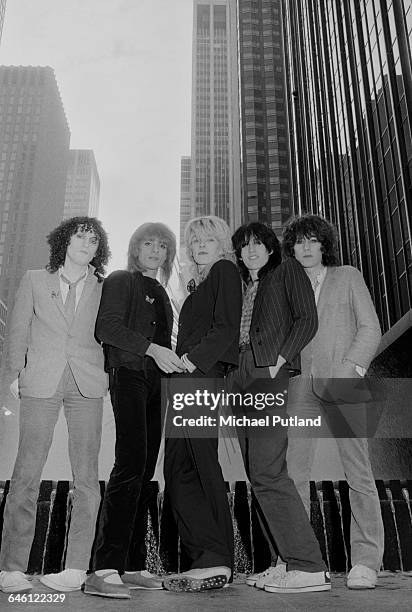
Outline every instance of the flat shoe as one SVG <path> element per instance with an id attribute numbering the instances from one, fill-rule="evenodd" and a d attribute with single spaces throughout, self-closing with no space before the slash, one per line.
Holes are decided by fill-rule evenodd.
<path id="1" fill-rule="evenodd" d="M 213 589 L 223 588 L 227 582 L 227 575 L 216 575 L 204 578 L 196 578 L 188 576 L 174 575 L 164 579 L 163 583 L 163 587 L 168 590 L 174 592 L 200 592 Z"/>

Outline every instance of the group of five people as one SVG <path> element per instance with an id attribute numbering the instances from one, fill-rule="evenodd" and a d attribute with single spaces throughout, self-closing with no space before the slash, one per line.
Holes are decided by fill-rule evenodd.
<path id="1" fill-rule="evenodd" d="M 159 578 L 145 570 L 146 517 L 162 433 L 162 378 L 168 375 L 192 389 L 202 381 L 237 392 L 282 388 L 288 396 L 288 411 L 298 416 L 323 411 L 323 403 L 315 388 L 317 378 L 363 377 L 380 342 L 380 328 L 369 293 L 360 273 L 350 266 L 337 266 L 335 230 L 326 220 L 313 214 L 293 219 L 284 230 L 284 261 L 275 231 L 257 221 L 240 227 L 232 237 L 226 222 L 212 215 L 191 220 L 184 233 L 193 277 L 180 312 L 176 349 L 171 344 L 173 313 L 166 289 L 177 247 L 173 233 L 163 223 L 148 223 L 139 227 L 130 238 L 127 269 L 114 272 L 103 281 L 102 272 L 110 254 L 106 234 L 98 220 L 82 216 L 65 221 L 49 235 L 50 260 L 46 270 L 26 272 L 17 295 L 9 332 L 9 362 L 13 393 L 20 398 L 20 433 L 17 457 L 6 502 L 0 557 L 0 591 L 9 592 L 27 591 L 33 586 L 25 575 L 35 528 L 38 487 L 62 403 L 67 422 L 73 483 L 73 504 L 63 572 L 41 576 L 42 583 L 61 592 L 84 588 L 85 594 L 130 599 L 130 589 L 144 588 L 194 592 L 223 587 L 232 582 L 234 557 L 233 529 L 224 480 L 219 462 L 217 436 L 168 436 L 165 443 L 164 477 L 182 546 L 191 563 L 189 570 Z M 330 577 L 309 519 L 308 491 L 313 438 L 291 438 L 287 464 L 288 439 L 286 427 L 272 428 L 270 436 L 256 436 L 247 426 L 238 428 L 238 437 L 245 468 L 256 498 L 258 516 L 272 554 L 272 564 L 266 571 L 248 576 L 246 584 L 277 593 L 330 590 Z M 339 438 L 338 445 L 351 496 L 351 570 L 346 581 L 350 588 L 374 588 L 383 555 L 383 530 L 378 498 L 364 438 Z M 97 464 L 100 446 L 103 397 L 107 389 L 106 371 L 116 426 L 115 461 L 105 492 L 96 534 L 95 527 L 100 500 Z"/>

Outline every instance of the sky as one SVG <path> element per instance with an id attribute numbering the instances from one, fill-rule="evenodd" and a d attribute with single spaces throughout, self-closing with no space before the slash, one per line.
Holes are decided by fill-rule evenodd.
<path id="1" fill-rule="evenodd" d="M 94 149 L 101 183 L 99 216 L 109 234 L 112 257 L 108 270 L 125 267 L 128 240 L 136 227 L 147 221 L 163 221 L 177 233 L 179 225 L 180 176 L 180 157 L 190 154 L 192 0 L 8 0 L 0 50 L 0 65 L 50 66 L 54 69 L 71 133 L 71 148 Z"/>

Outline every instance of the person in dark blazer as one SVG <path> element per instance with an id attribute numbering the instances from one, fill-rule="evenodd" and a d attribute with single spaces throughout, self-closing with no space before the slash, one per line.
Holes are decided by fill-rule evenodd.
<path id="1" fill-rule="evenodd" d="M 336 254 L 336 234 L 332 225 L 326 220 L 316 215 L 306 215 L 293 219 L 284 229 L 284 248 L 286 253 L 301 263 L 312 285 L 317 305 L 319 324 L 318 332 L 301 353 L 301 376 L 293 381 L 290 389 L 289 410 L 291 416 L 299 418 L 312 417 L 319 414 L 328 421 L 332 434 L 337 434 L 335 440 L 348 484 L 351 510 L 350 546 L 352 567 L 347 578 L 347 587 L 355 589 L 366 589 L 375 587 L 384 552 L 384 532 L 379 499 L 370 462 L 367 439 L 354 435 L 345 438 L 336 430 L 335 419 L 330 419 L 330 404 L 324 401 L 333 397 L 333 390 L 340 387 L 338 379 L 362 380 L 378 348 L 381 337 L 380 324 L 366 284 L 360 272 L 352 266 L 339 266 Z M 310 509 L 309 483 L 311 466 L 317 439 L 312 437 L 298 437 L 297 432 L 291 430 L 289 434 L 288 462 L 290 473 L 294 480 L 308 513 Z M 356 420 L 362 421 L 365 407 L 361 402 L 350 405 L 343 401 L 338 408 L 352 427 Z"/>
<path id="2" fill-rule="evenodd" d="M 104 371 L 102 349 L 94 334 L 95 323 L 101 295 L 104 267 L 110 255 L 106 233 L 97 219 L 88 217 L 74 217 L 64 221 L 49 234 L 50 258 L 46 269 L 26 271 L 17 292 L 9 329 L 8 366 L 13 396 L 20 397 L 19 446 L 5 509 L 0 561 L 0 590 L 11 593 L 31 590 L 32 584 L 25 575 L 35 530 L 38 489 L 42 472 L 52 443 L 54 430 L 62 405 L 67 423 L 69 455 L 73 477 L 73 504 L 68 535 L 65 568 L 62 572 L 43 575 L 40 582 L 58 591 L 80 590 L 88 569 L 100 499 L 98 476 L 98 456 L 100 451 L 103 398 L 107 391 L 107 375 Z"/>
<path id="3" fill-rule="evenodd" d="M 258 221 L 239 227 L 232 238 L 233 245 L 245 287 L 243 301 L 239 348 L 240 354 L 239 368 L 229 374 L 229 388 L 234 392 L 281 394 L 283 399 L 277 406 L 266 405 L 264 410 L 272 423 L 272 416 L 285 416 L 289 378 L 300 370 L 300 352 L 317 332 L 317 316 L 313 293 L 303 268 L 294 258 L 288 258 L 281 264 L 280 244 L 273 230 Z M 256 498 L 258 515 L 272 554 L 272 565 L 263 572 L 250 575 L 246 581 L 249 586 L 282 593 L 330 590 L 330 579 L 315 536 L 296 488 L 287 471 L 286 459 L 287 443 L 287 427 L 277 426 L 262 434 L 253 427 L 246 424 L 237 430 L 246 471 Z M 246 409 L 235 406 L 234 410 L 243 414 Z M 250 417 L 263 415 L 246 413 Z"/>
<path id="4" fill-rule="evenodd" d="M 172 309 L 164 287 L 155 279 L 160 269 L 162 281 L 166 284 L 170 276 L 176 248 L 175 235 L 163 223 L 146 223 L 138 228 L 131 237 L 128 252 L 128 269 L 114 272 L 105 280 L 96 326 L 96 335 L 104 343 L 105 367 L 110 376 L 110 391 L 116 426 L 115 462 L 105 493 L 91 567 L 92 571 L 86 578 L 84 593 L 91 595 L 119 598 L 130 598 L 130 589 L 162 589 L 162 581 L 145 570 L 146 554 L 145 548 L 146 518 L 151 492 L 149 484 L 155 469 L 161 438 L 161 373 L 184 371 L 181 361 L 171 349 Z"/>
<path id="5" fill-rule="evenodd" d="M 196 592 L 224 586 L 231 577 L 233 562 L 233 528 L 225 485 L 218 459 L 218 438 L 193 437 L 188 430 L 183 437 L 166 437 L 164 472 L 166 487 L 177 524 L 182 548 L 190 559 L 191 565 L 189 571 L 167 577 L 164 581 L 164 588 L 177 592 L 181 591 Z M 194 218 L 186 228 L 185 234 L 188 257 L 193 263 L 194 279 L 190 284 L 192 291 L 183 304 L 179 320 L 179 328 L 176 351 L 186 367 L 185 388 L 191 391 L 192 385 L 197 386 L 196 379 L 210 379 L 209 391 L 214 384 L 221 391 L 221 382 L 229 367 L 235 367 L 238 362 L 238 342 L 241 305 L 241 284 L 238 271 L 233 261 L 229 228 L 223 220 L 213 216 Z"/>

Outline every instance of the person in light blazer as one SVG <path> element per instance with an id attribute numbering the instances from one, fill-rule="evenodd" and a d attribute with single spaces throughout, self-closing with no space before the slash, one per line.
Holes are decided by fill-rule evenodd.
<path id="1" fill-rule="evenodd" d="M 273 230 L 262 223 L 252 222 L 238 228 L 231 239 L 245 286 L 240 330 L 239 367 L 229 374 L 229 389 L 235 393 L 282 394 L 284 407 L 266 405 L 263 412 L 246 412 L 248 417 L 272 416 L 286 416 L 287 392 L 290 378 L 297 374 L 300 368 L 300 352 L 315 335 L 317 328 L 317 314 L 312 289 L 303 268 L 293 257 L 282 262 L 280 244 Z M 272 427 L 269 432 L 261 432 L 252 426 L 237 427 L 239 441 L 245 466 L 257 503 L 257 513 L 272 554 L 272 564 L 265 571 L 249 575 L 246 580 L 247 585 L 277 593 L 308 592 L 331 590 L 331 581 L 316 538 L 298 493 L 287 471 L 286 459 L 287 445 L 287 427 L 280 426 Z M 234 411 L 245 414 L 245 409 L 234 406 Z"/>
<path id="2" fill-rule="evenodd" d="M 221 390 L 222 380 L 230 367 L 236 366 L 238 361 L 238 342 L 241 306 L 241 284 L 239 274 L 233 259 L 229 229 L 225 221 L 215 216 L 204 216 L 191 220 L 184 231 L 188 256 L 193 265 L 194 280 L 188 285 L 192 291 L 183 304 L 180 315 L 176 352 L 181 358 L 187 371 L 183 376 L 186 391 L 197 387 L 196 379 L 207 379 L 206 384 L 212 384 L 214 392 Z M 231 579 L 234 551 L 233 528 L 224 480 L 218 459 L 218 438 L 191 436 L 190 427 L 183 437 L 171 437 L 170 430 L 166 431 L 164 472 L 166 488 L 179 531 L 181 547 L 190 559 L 190 569 L 180 574 L 166 577 L 163 583 L 166 590 L 196 592 L 222 587 Z M 197 415 L 196 406 L 190 415 Z"/>
<path id="3" fill-rule="evenodd" d="M 98 476 L 98 456 L 100 448 L 103 398 L 108 388 L 102 349 L 93 332 L 102 290 L 102 275 L 110 253 L 106 234 L 97 218 L 75 217 L 63 222 L 49 234 L 50 260 L 45 270 L 28 270 L 21 281 L 12 313 L 9 334 L 8 364 L 12 393 L 20 399 L 20 431 L 18 451 L 5 508 L 0 560 L 0 590 L 11 593 L 30 590 L 32 586 L 25 574 L 35 529 L 37 500 L 39 483 L 52 441 L 54 429 L 63 403 L 68 429 L 69 454 L 73 476 L 74 493 L 66 555 L 66 570 L 41 577 L 41 581 L 47 586 L 60 591 L 79 590 L 84 580 L 89 563 L 100 499 Z"/>
<path id="4" fill-rule="evenodd" d="M 338 386 L 336 379 L 358 379 L 364 376 L 378 348 L 381 337 L 380 325 L 368 290 L 361 274 L 356 268 L 347 265 L 339 266 L 336 254 L 336 236 L 333 226 L 320 216 L 308 214 L 293 219 L 285 228 L 283 246 L 286 255 L 294 258 L 303 266 L 312 286 L 317 304 L 319 327 L 315 337 L 301 352 L 301 376 L 294 380 L 289 393 L 289 415 L 301 418 L 322 415 L 328 419 L 325 402 Z M 384 534 L 379 499 L 369 459 L 367 439 L 360 437 L 340 437 L 338 432 L 335 438 L 349 488 L 351 511 L 351 523 L 350 534 L 352 567 L 347 578 L 347 587 L 355 589 L 374 588 L 382 561 L 384 546 Z M 289 435 L 288 466 L 308 513 L 310 513 L 309 480 L 316 439 L 309 437 L 297 437 L 297 432 L 291 429 Z M 346 404 L 347 414 L 361 415 L 362 405 L 355 407 Z M 329 386 L 326 379 L 335 379 Z M 332 432 L 335 425 L 331 420 Z M 343 404 L 342 415 L 346 411 Z"/>

